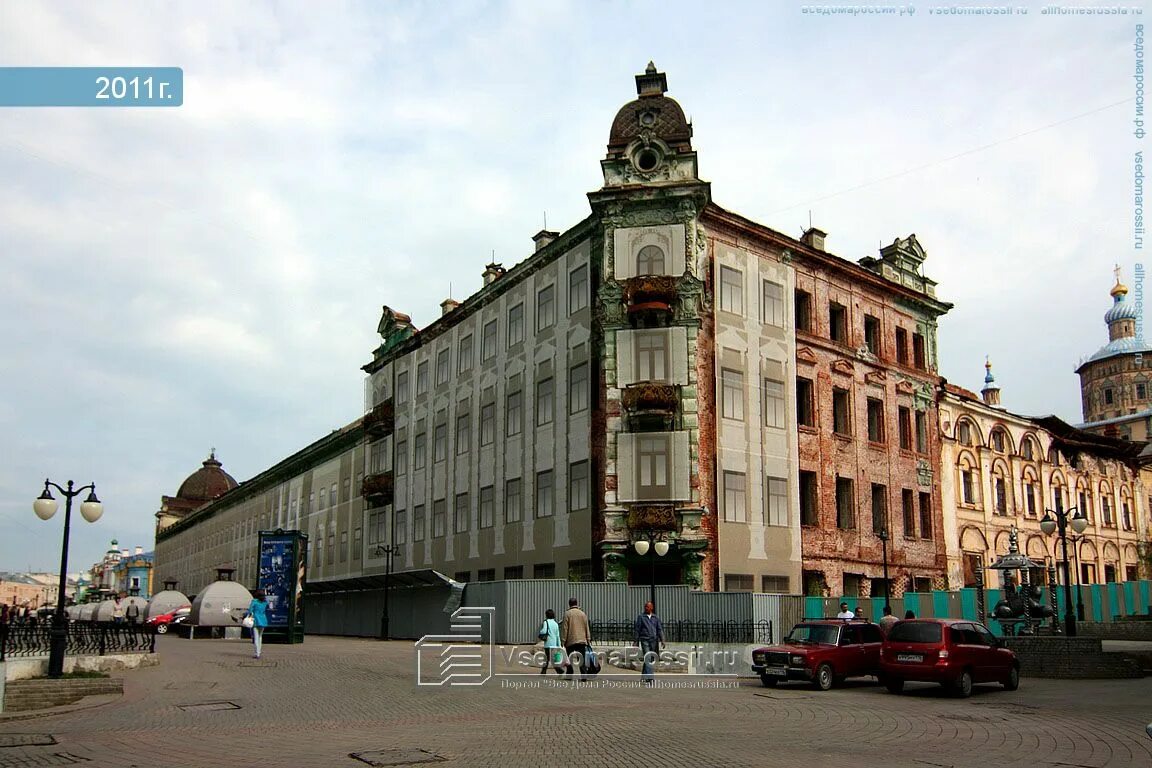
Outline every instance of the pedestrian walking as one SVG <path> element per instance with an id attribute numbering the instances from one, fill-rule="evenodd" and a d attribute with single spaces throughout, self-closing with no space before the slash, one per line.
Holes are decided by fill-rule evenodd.
<path id="1" fill-rule="evenodd" d="M 560 628 L 554 610 L 549 608 L 545 614 L 545 618 L 538 632 L 538 636 L 544 643 L 544 649 L 545 655 L 540 674 L 546 675 L 550 665 L 554 667 L 558 674 L 563 674 L 563 653 L 560 635 Z"/>
<path id="2" fill-rule="evenodd" d="M 139 606 L 135 600 L 129 600 L 127 607 L 125 609 L 125 618 L 130 625 L 134 625 L 139 622 L 140 614 L 140 610 Z"/>
<path id="3" fill-rule="evenodd" d="M 840 611 L 835 618 L 840 619 L 851 619 L 855 617 L 855 615 L 851 610 L 850 612 L 847 601 L 840 603 Z"/>
<path id="4" fill-rule="evenodd" d="M 655 613 L 653 603 L 649 601 L 645 603 L 643 612 L 637 617 L 634 627 L 635 638 L 642 654 L 642 677 L 646 686 L 654 685 L 654 671 L 652 662 L 659 658 L 659 652 L 664 642 L 661 620 Z"/>
<path id="5" fill-rule="evenodd" d="M 590 622 L 585 612 L 579 607 L 577 598 L 573 597 L 569 599 L 569 608 L 564 615 L 561 625 L 561 641 L 564 647 L 568 662 L 566 674 L 573 675 L 575 663 L 579 665 L 581 682 L 587 681 L 588 667 L 587 660 L 590 649 Z"/>
<path id="6" fill-rule="evenodd" d="M 116 624 L 123 624 L 125 615 L 124 608 L 120 595 L 118 595 L 114 598 L 113 605 L 113 622 Z"/>
<path id="7" fill-rule="evenodd" d="M 891 629 L 899 620 L 896 616 L 893 615 L 891 606 L 886 604 L 883 610 L 883 615 L 879 622 L 879 625 L 885 636 L 889 633 Z"/>
<path id="8" fill-rule="evenodd" d="M 262 634 L 268 624 L 267 615 L 267 599 L 263 590 L 256 590 L 247 611 L 246 616 L 251 616 L 253 620 L 253 625 L 251 629 L 255 652 L 253 658 L 260 659 L 262 651 Z"/>

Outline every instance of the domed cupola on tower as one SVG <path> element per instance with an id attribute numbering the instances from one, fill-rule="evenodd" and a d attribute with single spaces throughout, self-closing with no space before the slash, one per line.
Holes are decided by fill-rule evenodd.
<path id="1" fill-rule="evenodd" d="M 1118 265 L 1115 270 L 1115 283 L 1110 292 L 1113 303 L 1104 316 L 1109 332 L 1109 342 L 1083 361 L 1077 369 L 1081 382 L 1083 418 L 1088 429 L 1094 423 L 1127 416 L 1152 408 L 1152 378 L 1145 371 L 1152 368 L 1152 348 L 1144 340 L 1140 331 L 1140 306 L 1128 299 L 1129 288 L 1121 281 L 1120 270 Z"/>
<path id="2" fill-rule="evenodd" d="M 668 89 L 666 75 L 649 62 L 646 72 L 635 77 L 638 97 L 621 108 L 612 123 L 606 157 L 602 162 L 605 186 L 611 187 L 668 182 L 679 182 L 697 179 L 696 153 L 691 148 L 692 127 L 679 103 L 665 95 Z"/>
<path id="3" fill-rule="evenodd" d="M 157 521 L 157 530 L 162 530 L 207 503 L 238 487 L 237 481 L 224 470 L 213 449 L 207 459 L 202 462 L 202 467 L 188 476 L 179 487 L 176 496 L 162 496 L 161 509 L 156 513 Z"/>

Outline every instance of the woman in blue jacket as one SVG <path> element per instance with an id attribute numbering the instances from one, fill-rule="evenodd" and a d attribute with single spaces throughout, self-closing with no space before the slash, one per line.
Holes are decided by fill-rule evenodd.
<path id="1" fill-rule="evenodd" d="M 554 666 L 558 674 L 563 674 L 563 648 L 560 641 L 560 629 L 553 609 L 547 609 L 544 621 L 538 632 L 540 639 L 544 641 L 545 659 L 539 674 L 546 674 L 550 664 Z"/>
<path id="2" fill-rule="evenodd" d="M 248 608 L 247 614 L 253 618 L 252 636 L 255 648 L 254 658 L 259 659 L 262 651 L 262 634 L 268 624 L 266 611 L 268 606 L 266 596 L 263 590 L 256 590 Z"/>

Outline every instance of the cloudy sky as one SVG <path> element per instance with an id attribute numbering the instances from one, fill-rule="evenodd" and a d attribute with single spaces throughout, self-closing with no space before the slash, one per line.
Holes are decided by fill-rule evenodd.
<path id="1" fill-rule="evenodd" d="M 298 2 L 280 3 L 0 3 L 0 66 L 180 66 L 185 72 L 185 105 L 174 109 L 0 109 L 0 364 L 0 569 L 58 569 L 60 518 L 41 524 L 30 509 L 44 479 L 96 481 L 106 512 L 98 525 L 76 524 L 72 569 L 95 562 L 113 537 L 125 546 L 152 545 L 155 510 L 215 447 L 226 470 L 244 480 L 362 413 L 362 365 L 369 360 L 382 303 L 410 312 L 419 327 L 435 319 L 441 299 L 473 293 L 492 254 L 507 266 L 528 257 L 536 230 L 568 228 L 586 216 L 613 115 L 635 95 L 633 76 L 653 59 L 693 121 L 700 168 L 719 204 L 794 236 L 811 220 L 829 233 L 828 249 L 854 261 L 913 231 L 930 254 L 924 269 L 955 308 L 940 324 L 942 372 L 952 382 L 979 389 L 985 353 L 991 355 L 1008 408 L 1080 420 L 1076 363 L 1103 344 L 1113 262 L 1131 274 L 1135 17 L 1041 16 L 1039 2 L 1015 3 L 1033 12 L 1009 17 L 938 16 L 919 3 L 913 16 L 823 16 L 804 13 L 801 3 L 597 2 Z"/>

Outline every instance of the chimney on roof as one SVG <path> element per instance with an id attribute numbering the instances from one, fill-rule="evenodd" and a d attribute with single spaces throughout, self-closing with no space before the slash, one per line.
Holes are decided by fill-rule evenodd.
<path id="1" fill-rule="evenodd" d="M 440 305 L 442 309 L 442 316 L 445 316 L 460 306 L 460 302 L 450 298 L 444 300 Z"/>
<path id="2" fill-rule="evenodd" d="M 178 584 L 178 580 L 164 580 L 164 590 L 176 590 Z"/>
<path id="3" fill-rule="evenodd" d="M 815 227 L 810 227 L 801 235 L 801 241 L 816 250 L 825 251 L 825 241 L 827 233 Z"/>
<path id="4" fill-rule="evenodd" d="M 489 285 L 504 275 L 506 271 L 501 264 L 493 262 L 488 264 L 482 274 L 484 286 Z"/>
<path id="5" fill-rule="evenodd" d="M 543 229 L 532 237 L 535 244 L 535 250 L 538 251 L 558 239 L 560 233 Z"/>

